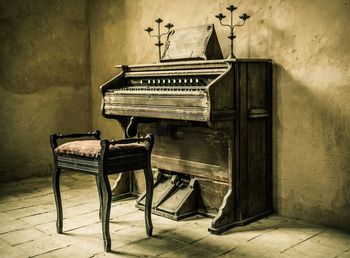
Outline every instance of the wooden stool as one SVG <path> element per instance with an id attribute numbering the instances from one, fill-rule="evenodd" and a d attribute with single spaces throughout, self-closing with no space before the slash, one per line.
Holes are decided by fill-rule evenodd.
<path id="1" fill-rule="evenodd" d="M 146 197 L 145 214 L 146 232 L 148 236 L 151 236 L 153 227 L 151 219 L 151 207 L 153 192 L 153 178 L 150 161 L 154 140 L 153 135 L 148 135 L 143 138 L 133 138 L 116 141 L 100 140 L 100 132 L 97 130 L 91 133 L 83 134 L 56 135 L 58 134 L 49 135 L 54 158 L 53 189 L 55 199 L 57 214 L 57 221 L 56 223 L 57 233 L 62 233 L 63 225 L 63 215 L 59 181 L 61 168 L 68 169 L 90 174 L 95 176 L 98 190 L 100 205 L 99 215 L 102 222 L 102 228 L 104 244 L 104 251 L 111 251 L 111 241 L 109 229 L 109 225 L 112 193 L 108 177 L 109 174 L 121 173 L 136 170 L 143 169 L 146 182 Z M 79 138 L 81 137 L 93 137 L 93 140 L 83 140 L 68 142 L 58 146 L 57 139 L 74 138 Z"/>

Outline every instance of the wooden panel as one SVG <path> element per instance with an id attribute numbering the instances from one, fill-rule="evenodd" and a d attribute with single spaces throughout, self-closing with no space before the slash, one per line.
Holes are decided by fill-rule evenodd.
<path id="1" fill-rule="evenodd" d="M 247 61 L 246 65 L 242 64 L 239 65 L 240 69 L 239 73 L 240 79 L 238 80 L 239 84 L 240 97 L 239 114 L 239 147 L 235 146 L 240 149 L 238 164 L 235 165 L 239 167 L 239 177 L 238 190 L 239 198 L 237 195 L 239 202 L 238 215 L 242 221 L 252 218 L 269 210 L 270 208 L 269 201 L 271 194 L 271 173 L 267 170 L 272 168 L 268 164 L 267 153 L 268 147 L 271 143 L 267 136 L 272 127 L 267 127 L 267 121 L 270 121 L 271 111 L 269 107 L 271 99 L 267 100 L 268 92 L 267 88 L 272 86 L 267 81 L 268 72 L 267 69 L 269 63 L 255 63 Z"/>
<path id="2" fill-rule="evenodd" d="M 84 159 L 80 157 L 76 158 L 73 156 L 68 156 L 60 155 L 59 154 L 57 163 L 60 167 L 74 170 L 81 171 L 89 172 L 93 174 L 97 174 L 98 172 L 98 161 L 95 159 L 90 159 L 88 158 Z"/>
<path id="3" fill-rule="evenodd" d="M 157 77 L 172 77 L 177 76 L 175 77 L 184 76 L 195 76 L 204 75 L 213 77 L 222 74 L 227 69 L 223 68 L 202 69 L 200 70 L 173 70 L 171 71 L 167 70 L 147 71 L 138 71 L 130 72 L 126 73 L 125 77 L 128 78 L 139 78 L 146 77 L 150 78 Z"/>
<path id="4" fill-rule="evenodd" d="M 171 124 L 171 130 L 165 125 L 154 123 L 140 126 L 139 131 L 143 134 L 150 132 L 155 133 L 155 145 L 152 153 L 155 161 L 162 168 L 179 172 L 212 178 L 224 181 L 228 181 L 228 152 L 226 135 L 221 131 L 215 131 L 205 127 L 178 125 Z"/>
<path id="5" fill-rule="evenodd" d="M 247 79 L 248 89 L 248 109 L 252 114 L 256 111 L 262 111 L 262 115 L 257 115 L 249 116 L 248 120 L 247 135 L 248 139 L 247 162 L 247 174 L 249 175 L 247 183 L 248 195 L 248 209 L 246 212 L 245 216 L 250 217 L 263 212 L 271 208 L 270 202 L 271 194 L 271 159 L 268 158 L 268 149 L 272 150 L 271 139 L 268 135 L 272 133 L 272 127 L 270 126 L 272 113 L 271 112 L 271 106 L 272 100 L 270 97 L 272 90 L 271 85 L 271 81 L 268 82 L 268 71 L 270 63 L 249 63 Z"/>
<path id="6" fill-rule="evenodd" d="M 249 121 L 248 127 L 248 151 L 247 155 L 248 159 L 248 165 L 247 172 L 249 176 L 248 179 L 248 185 L 246 186 L 248 190 L 248 203 L 249 209 L 246 215 L 249 217 L 264 211 L 266 208 L 267 195 L 266 180 L 267 173 L 266 168 L 266 125 L 266 119 L 257 119 Z"/>
<path id="7" fill-rule="evenodd" d="M 144 71 L 142 72 L 148 71 L 146 72 L 155 71 L 160 71 L 189 70 L 193 70 L 197 69 L 206 70 L 210 72 L 211 69 L 223 69 L 227 68 L 227 63 L 223 60 L 208 60 L 204 61 L 184 61 L 164 63 L 141 64 L 139 64 L 131 65 L 127 66 L 127 70 L 131 72 L 139 72 Z M 121 65 L 117 65 L 116 68 L 122 68 L 126 66 Z"/>
<path id="8" fill-rule="evenodd" d="M 200 179 L 198 180 L 199 190 L 199 195 L 200 197 L 198 201 L 198 206 L 199 212 L 203 213 L 207 215 L 212 216 L 216 215 L 228 190 L 228 184 L 224 184 L 219 182 L 217 182 L 210 180 L 206 180 Z"/>
<path id="9" fill-rule="evenodd" d="M 207 109 L 203 108 L 191 107 L 175 108 L 171 106 L 153 106 L 141 108 L 138 106 L 113 105 L 112 105 L 106 105 L 104 108 L 106 115 L 125 116 L 133 116 L 140 117 L 157 118 L 172 119 L 183 120 L 198 121 L 207 122 L 209 115 Z"/>
<path id="10" fill-rule="evenodd" d="M 265 108 L 266 106 L 266 64 L 264 63 L 249 63 L 247 74 L 248 86 L 248 109 L 258 109 Z"/>
<path id="11" fill-rule="evenodd" d="M 160 169 L 171 171 L 175 171 L 184 173 L 194 176 L 198 176 L 220 181 L 228 181 L 228 171 L 224 168 L 217 165 L 207 164 L 207 163 L 191 161 L 186 159 L 181 159 L 163 156 L 156 155 L 152 155 L 152 165 Z"/>
<path id="12" fill-rule="evenodd" d="M 236 189 L 235 190 L 236 197 L 237 203 L 236 207 L 237 215 L 236 215 L 238 220 L 243 220 L 246 216 L 248 209 L 248 197 L 249 193 L 248 186 L 247 160 L 247 118 L 248 114 L 247 109 L 247 93 L 248 95 L 247 88 L 248 80 L 247 82 L 248 63 L 240 63 L 237 68 L 236 92 L 237 109 L 238 117 L 236 121 L 237 135 L 235 142 L 236 155 L 235 158 L 235 172 L 234 180 Z"/>
<path id="13" fill-rule="evenodd" d="M 226 72 L 213 81 L 211 85 L 209 85 L 209 93 L 211 112 L 213 111 L 224 110 L 230 110 L 234 109 L 235 102 L 234 87 L 233 88 L 234 82 L 233 84 L 234 76 L 234 69 L 235 68 L 231 67 Z"/>
<path id="14" fill-rule="evenodd" d="M 272 154 L 273 148 L 273 95 L 272 74 L 272 61 L 268 62 L 267 61 L 266 78 L 266 83 L 267 109 L 270 115 L 267 119 L 266 132 L 266 174 L 265 182 L 266 180 L 266 195 L 267 201 L 266 203 L 267 207 L 265 208 L 272 210 L 273 205 L 272 204 L 272 183 L 273 173 L 272 175 L 273 167 L 273 152 Z"/>
<path id="15" fill-rule="evenodd" d="M 207 107 L 208 103 L 207 102 L 207 98 L 205 92 L 202 92 L 202 94 L 193 94 L 193 96 L 187 96 L 165 95 L 155 95 L 151 93 L 153 92 L 149 92 L 144 94 L 122 94 L 118 95 L 110 94 L 106 95 L 104 99 L 106 106 L 116 104 L 123 105 L 127 104 L 128 105 L 141 105 L 145 107 L 154 106 L 171 106 L 175 109 L 178 107 Z"/>

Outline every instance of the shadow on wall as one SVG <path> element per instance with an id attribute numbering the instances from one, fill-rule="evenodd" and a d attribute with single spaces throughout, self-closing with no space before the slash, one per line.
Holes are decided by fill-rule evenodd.
<path id="1" fill-rule="evenodd" d="M 337 85 L 313 87 L 304 84 L 297 80 L 286 70 L 281 66 L 275 63 L 274 68 L 274 176 L 274 209 L 283 215 L 328 224 L 350 229 L 350 108 L 347 103 L 350 96 L 347 85 Z"/>
<path id="2" fill-rule="evenodd" d="M 90 6 L 90 41 L 91 45 L 90 52 L 91 63 L 92 105 L 92 127 L 101 130 L 103 138 L 123 138 L 124 134 L 118 121 L 114 119 L 107 119 L 102 117 L 100 108 L 102 99 L 101 93 L 99 87 L 104 83 L 119 73 L 121 69 L 116 69 L 114 65 L 127 63 L 130 45 L 126 44 L 125 38 L 128 36 L 128 29 L 126 25 L 126 3 L 125 1 L 103 1 L 103 5 L 100 1 L 93 0 Z"/>

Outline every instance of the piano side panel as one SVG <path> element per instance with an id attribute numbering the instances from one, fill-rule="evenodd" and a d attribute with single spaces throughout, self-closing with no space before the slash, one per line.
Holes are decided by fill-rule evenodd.
<path id="1" fill-rule="evenodd" d="M 211 108 L 210 112 L 233 110 L 235 106 L 235 98 L 233 84 L 234 86 L 233 80 L 234 82 L 234 68 L 230 66 L 231 68 L 229 69 L 216 80 L 218 81 L 213 82 L 213 84 L 209 86 L 209 95 Z"/>
<path id="2" fill-rule="evenodd" d="M 247 179 L 248 187 L 248 208 L 246 216 L 250 217 L 262 212 L 267 209 L 267 195 L 266 191 L 267 189 L 266 180 L 268 173 L 266 169 L 266 161 L 267 163 L 266 154 L 266 139 L 266 119 L 256 119 L 248 123 L 248 151 L 247 155 L 248 159 L 248 181 Z"/>
<path id="3" fill-rule="evenodd" d="M 100 86 L 100 89 L 103 96 L 107 90 L 111 89 L 115 89 L 120 88 L 127 83 L 125 77 L 125 72 L 124 67 L 121 72 L 117 75 L 106 82 Z"/>
<path id="4" fill-rule="evenodd" d="M 246 125 L 246 131 L 241 133 L 247 147 L 242 146 L 241 162 L 244 162 L 245 169 L 241 170 L 241 185 L 240 194 L 242 218 L 250 218 L 271 210 L 271 180 L 272 176 L 270 155 L 269 151 L 271 146 L 271 136 L 270 138 L 271 128 L 268 123 L 271 123 L 271 101 L 270 97 L 271 87 L 271 82 L 268 71 L 271 64 L 267 62 L 247 62 L 245 71 L 246 75 L 242 74 L 240 76 L 246 76 L 246 84 L 240 85 L 241 92 L 245 92 L 247 98 L 244 102 L 245 108 L 242 108 L 242 112 L 241 123 Z M 244 86 L 245 90 L 241 90 Z"/>
<path id="5" fill-rule="evenodd" d="M 198 183 L 199 187 L 198 210 L 199 212 L 213 217 L 217 214 L 224 198 L 228 190 L 229 186 L 226 184 L 222 184 L 222 183 L 209 180 L 205 180 L 199 179 Z"/>
<path id="6" fill-rule="evenodd" d="M 106 82 L 100 86 L 100 91 L 102 95 L 101 108 L 101 114 L 106 118 L 111 118 L 114 116 L 110 116 L 114 114 L 108 114 L 108 111 L 106 114 L 106 104 L 104 99 L 105 95 L 106 92 L 110 89 L 115 89 L 120 87 L 126 83 L 125 77 L 125 73 L 124 66 L 122 70 L 118 75 L 117 75 Z M 123 128 L 125 124 L 127 119 L 125 117 L 123 118 L 120 117 L 120 120 L 119 120 L 123 126 Z"/>
<path id="7" fill-rule="evenodd" d="M 267 75 L 266 71 L 267 67 L 266 68 L 266 63 L 248 63 L 248 94 L 247 98 L 248 110 L 249 111 L 252 109 L 266 109 L 267 105 L 267 97 L 266 90 L 267 84 L 266 86 Z"/>

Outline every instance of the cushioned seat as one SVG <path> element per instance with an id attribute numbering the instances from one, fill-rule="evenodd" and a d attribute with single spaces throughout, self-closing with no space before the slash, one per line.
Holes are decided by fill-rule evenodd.
<path id="1" fill-rule="evenodd" d="M 96 158 L 100 157 L 101 149 L 101 140 L 82 140 L 80 141 L 74 141 L 65 143 L 56 148 L 55 152 L 59 154 L 74 155 Z M 132 153 L 141 153 L 147 151 L 147 150 L 144 144 L 130 143 L 128 144 L 117 144 L 109 146 L 109 151 L 110 155 L 120 155 Z"/>
<path id="2" fill-rule="evenodd" d="M 151 168 L 151 153 L 154 142 L 154 138 L 151 134 L 140 138 L 132 138 L 116 141 L 100 140 L 100 132 L 96 130 L 95 132 L 84 134 L 68 134 L 70 135 L 55 134 L 51 135 L 50 139 L 54 160 L 53 186 L 57 215 L 56 228 L 58 233 L 63 233 L 63 214 L 60 187 L 60 175 L 61 169 L 67 169 L 81 172 L 95 176 L 96 180 L 100 204 L 100 211 L 99 215 L 102 222 L 102 229 L 105 251 L 111 251 L 111 241 L 109 229 L 110 211 L 111 207 L 112 193 L 108 177 L 109 174 L 122 173 L 141 169 L 144 171 L 146 186 L 145 221 L 147 235 L 151 237 L 153 228 L 151 218 L 151 208 L 153 192 L 153 176 Z M 58 146 L 57 139 L 74 138 L 80 137 L 92 137 L 96 139 L 92 140 L 84 140 L 68 142 Z"/>

